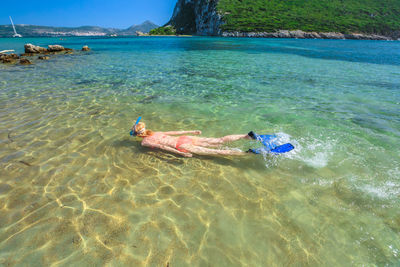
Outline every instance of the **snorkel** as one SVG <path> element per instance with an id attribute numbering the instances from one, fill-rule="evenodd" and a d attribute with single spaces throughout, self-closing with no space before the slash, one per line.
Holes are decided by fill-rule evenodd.
<path id="1" fill-rule="evenodd" d="M 135 129 L 137 125 L 140 121 L 142 117 L 140 116 L 139 116 L 136 122 L 133 126 L 130 132 L 131 137 L 132 136 L 136 136 L 137 134 L 135 130 Z"/>

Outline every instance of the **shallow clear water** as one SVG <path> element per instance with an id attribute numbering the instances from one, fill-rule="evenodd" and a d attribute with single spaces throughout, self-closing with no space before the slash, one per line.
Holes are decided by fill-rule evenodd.
<path id="1" fill-rule="evenodd" d="M 21 53 L 25 42 L 43 45 L 58 43 L 76 49 L 89 44 L 92 52 L 61 56 L 29 66 L 0 66 L 0 265 L 37 266 L 83 266 L 106 264 L 110 266 L 252 266 L 312 265 L 339 266 L 392 266 L 400 263 L 400 90 L 400 42 L 324 40 L 197 38 L 134 38 L 0 39 L 0 49 L 15 49 Z M 278 133 L 282 142 L 290 141 L 297 147 L 293 152 L 281 156 L 209 157 L 185 158 L 141 147 L 138 139 L 129 136 L 129 129 L 140 114 L 152 130 L 202 130 L 204 136 L 215 137 L 252 131 L 259 133 Z M 245 150 L 258 144 L 241 141 L 228 146 Z"/>

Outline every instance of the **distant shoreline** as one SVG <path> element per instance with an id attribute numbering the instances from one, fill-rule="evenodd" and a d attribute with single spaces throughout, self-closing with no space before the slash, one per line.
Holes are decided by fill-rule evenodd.
<path id="1" fill-rule="evenodd" d="M 263 32 L 238 32 L 224 32 L 220 35 L 189 35 L 185 34 L 179 35 L 151 35 L 147 34 L 139 35 L 126 35 L 116 36 L 102 35 L 80 36 L 73 35 L 69 36 L 64 35 L 60 36 L 25 36 L 21 39 L 30 38 L 58 38 L 62 39 L 69 38 L 88 38 L 92 37 L 107 38 L 111 39 L 114 38 L 121 38 L 144 37 L 209 37 L 252 38 L 261 38 L 282 39 L 286 38 L 293 39 L 316 39 L 339 40 L 370 40 L 393 41 L 400 41 L 400 38 L 396 39 L 396 38 L 380 35 L 370 34 L 360 34 L 358 33 L 346 34 L 330 32 L 313 32 L 291 31 L 281 31 L 273 33 Z M 0 37 L 0 39 L 13 39 L 13 37 Z"/>
<path id="2" fill-rule="evenodd" d="M 153 37 L 151 36 L 158 37 L 192 37 L 196 35 L 142 35 L 138 37 Z"/>
<path id="3" fill-rule="evenodd" d="M 283 38 L 306 39 L 329 39 L 361 40 L 380 40 L 391 41 L 400 39 L 389 36 L 386 36 L 374 34 L 352 33 L 346 34 L 334 32 L 306 32 L 299 30 L 291 31 L 285 30 L 281 30 L 273 33 L 267 32 L 241 32 L 237 31 L 231 32 L 224 32 L 220 35 L 223 37 L 232 37 L 265 38 Z"/>

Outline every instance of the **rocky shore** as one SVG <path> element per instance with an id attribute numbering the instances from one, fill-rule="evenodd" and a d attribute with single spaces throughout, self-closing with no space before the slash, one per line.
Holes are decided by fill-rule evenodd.
<path id="1" fill-rule="evenodd" d="M 38 60 L 46 60 L 50 59 L 49 55 L 72 54 L 74 53 L 74 49 L 66 48 L 60 45 L 48 45 L 48 48 L 38 46 L 31 44 L 24 44 L 24 53 L 19 55 L 14 53 L 8 54 L 7 52 L 14 50 L 6 50 L 0 52 L 0 63 L 9 64 L 15 64 L 19 63 L 21 65 L 27 65 L 32 64 L 32 61 L 36 55 Z M 83 46 L 81 50 L 84 51 L 90 51 L 90 48 L 87 46 Z"/>
<path id="2" fill-rule="evenodd" d="M 364 40 L 396 40 L 395 38 L 384 36 L 372 34 L 361 34 L 357 33 L 345 34 L 333 32 L 305 32 L 300 30 L 292 31 L 284 30 L 272 33 L 266 32 L 223 32 L 221 35 L 224 37 L 242 37 L 265 38 L 286 38 L 309 39 L 341 39 Z"/>

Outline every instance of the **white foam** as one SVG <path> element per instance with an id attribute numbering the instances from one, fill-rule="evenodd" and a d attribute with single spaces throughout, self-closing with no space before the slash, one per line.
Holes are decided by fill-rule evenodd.
<path id="1" fill-rule="evenodd" d="M 302 161 L 306 164 L 314 168 L 322 168 L 327 166 L 330 158 L 333 154 L 332 150 L 336 141 L 328 139 L 327 141 L 323 141 L 319 139 L 315 138 L 303 138 L 298 141 L 296 140 L 291 140 L 291 136 L 285 133 L 281 132 L 277 134 L 279 143 L 286 143 L 290 142 L 295 146 L 294 150 L 288 153 L 284 154 L 286 158 L 296 159 L 297 160 Z"/>
<path id="2" fill-rule="evenodd" d="M 308 158 L 304 158 L 303 160 L 306 164 L 315 168 L 322 168 L 326 166 L 327 166 L 329 158 L 328 153 L 321 152 L 317 152 L 314 157 Z"/>
<path id="3" fill-rule="evenodd" d="M 366 185 L 361 188 L 364 192 L 365 192 L 376 197 L 385 199 L 389 197 L 389 194 L 382 188 L 375 187 L 371 185 Z"/>

